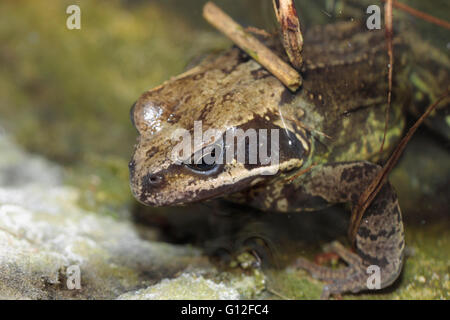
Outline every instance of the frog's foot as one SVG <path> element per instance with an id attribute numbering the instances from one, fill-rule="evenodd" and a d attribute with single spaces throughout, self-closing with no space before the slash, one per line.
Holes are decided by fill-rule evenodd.
<path id="1" fill-rule="evenodd" d="M 295 266 L 309 272 L 313 277 L 329 283 L 324 288 L 320 299 L 328 299 L 332 295 L 338 295 L 344 292 L 358 292 L 366 288 L 365 286 L 367 278 L 366 269 L 361 258 L 359 256 L 347 249 L 338 242 L 332 242 L 326 249 L 326 251 L 330 251 L 335 253 L 349 265 L 347 267 L 336 269 L 315 264 L 303 258 L 297 259 Z"/>

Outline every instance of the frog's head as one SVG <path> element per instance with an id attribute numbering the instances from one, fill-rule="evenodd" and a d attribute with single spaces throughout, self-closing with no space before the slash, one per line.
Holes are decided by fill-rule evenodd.
<path id="1" fill-rule="evenodd" d="M 287 110 L 295 110 L 288 105 L 294 98 L 284 86 L 252 60 L 245 60 L 236 48 L 206 65 L 202 65 L 143 94 L 134 105 L 131 111 L 132 122 L 140 134 L 130 166 L 130 183 L 133 194 L 142 203 L 154 206 L 160 206 L 187 203 L 221 196 L 241 191 L 254 185 L 273 179 L 276 174 L 301 167 L 310 147 L 305 133 L 289 119 L 297 119 L 298 115 Z M 252 137 L 252 130 L 259 137 L 257 141 L 250 138 L 239 140 L 239 134 L 245 133 Z M 256 145 L 269 146 L 267 152 L 268 158 L 263 158 Z M 251 162 L 250 156 L 256 149 L 257 155 Z M 244 147 L 240 148 L 239 141 L 245 141 Z M 239 152 L 244 153 L 243 158 L 239 158 Z M 263 144 L 265 136 L 267 143 Z M 203 137 L 197 133 L 203 133 Z"/>

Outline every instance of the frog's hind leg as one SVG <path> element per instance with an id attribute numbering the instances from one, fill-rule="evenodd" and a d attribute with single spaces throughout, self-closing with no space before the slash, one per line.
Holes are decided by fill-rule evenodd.
<path id="1" fill-rule="evenodd" d="M 372 277 L 372 273 L 368 271 L 369 266 L 375 266 L 369 270 L 379 269 L 379 282 L 375 281 L 375 289 L 380 289 L 389 286 L 398 276 L 402 268 L 404 245 L 404 233 L 400 210 L 395 192 L 388 182 L 381 190 L 373 202 L 366 211 L 356 237 L 356 252 L 354 253 L 337 243 L 331 244 L 331 249 L 339 255 L 349 266 L 341 269 L 333 269 L 315 265 L 303 259 L 297 261 L 298 266 L 307 270 L 316 278 L 331 282 L 324 287 L 322 298 L 327 298 L 332 294 L 338 294 L 348 292 L 354 293 L 370 289 L 368 285 L 368 279 Z M 300 188 L 311 196 L 320 197 L 330 203 L 342 203 L 348 202 L 354 205 L 358 199 L 360 194 L 372 180 L 380 169 L 379 166 L 366 162 L 351 162 L 347 163 L 330 164 L 319 167 L 310 172 L 308 176 L 303 178 Z"/>

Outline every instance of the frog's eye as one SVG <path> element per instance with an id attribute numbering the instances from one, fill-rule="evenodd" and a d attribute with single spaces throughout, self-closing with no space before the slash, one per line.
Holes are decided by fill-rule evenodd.
<path id="1" fill-rule="evenodd" d="M 214 145 L 203 148 L 200 153 L 192 157 L 190 163 L 186 164 L 190 169 L 196 172 L 204 173 L 208 173 L 215 172 L 219 165 L 219 161 L 221 154 L 221 147 L 218 145 Z"/>
<path id="2" fill-rule="evenodd" d="M 135 104 L 134 102 L 130 110 L 130 119 L 133 126 L 134 127 L 136 128 L 136 126 L 134 118 L 134 113 L 136 105 L 136 101 Z"/>
<path id="3" fill-rule="evenodd" d="M 208 164 L 202 161 L 203 162 L 201 162 L 197 164 L 188 164 L 187 166 L 191 169 L 198 172 L 206 172 L 211 171 L 217 167 L 217 164 Z"/>

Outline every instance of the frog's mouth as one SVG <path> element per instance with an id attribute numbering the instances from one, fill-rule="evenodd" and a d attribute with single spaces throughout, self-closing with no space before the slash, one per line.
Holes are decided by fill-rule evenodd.
<path id="1" fill-rule="evenodd" d="M 199 202 L 216 198 L 222 197 L 225 195 L 241 192 L 250 186 L 252 178 L 248 178 L 244 180 L 233 184 L 219 186 L 211 189 L 183 190 L 177 190 L 163 189 L 150 191 L 146 190 L 142 192 L 135 192 L 135 190 L 132 186 L 133 194 L 138 201 L 146 205 L 156 207 L 182 205 Z"/>
<path id="2" fill-rule="evenodd" d="M 161 173 L 157 174 L 145 174 L 138 182 L 136 177 L 131 176 L 130 184 L 133 195 L 138 201 L 146 205 L 155 207 L 181 205 L 222 197 L 241 192 L 258 184 L 263 183 L 273 178 L 278 175 L 264 176 L 260 176 L 264 168 L 259 168 L 249 171 L 247 175 L 240 178 L 230 178 L 230 175 L 221 171 L 213 175 L 194 175 L 189 172 L 189 179 L 180 179 L 178 174 L 167 176 Z"/>

